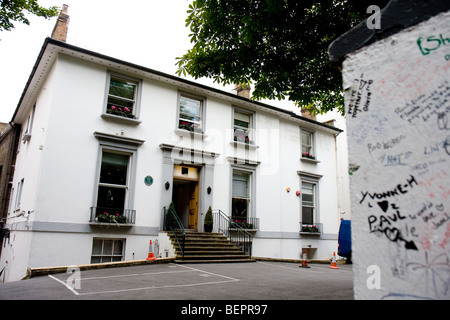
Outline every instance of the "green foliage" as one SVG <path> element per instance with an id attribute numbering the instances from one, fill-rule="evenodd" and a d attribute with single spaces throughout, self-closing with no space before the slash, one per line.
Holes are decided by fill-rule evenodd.
<path id="1" fill-rule="evenodd" d="M 171 202 L 167 211 L 166 216 L 166 228 L 170 229 L 169 228 L 169 227 L 173 228 L 173 229 L 177 227 L 177 223 L 176 219 L 177 215 L 173 202 Z"/>
<path id="2" fill-rule="evenodd" d="M 46 18 L 50 18 L 58 15 L 59 11 L 59 8 L 55 6 L 48 8 L 41 7 L 37 2 L 37 0 L 2 0 L 0 3 L 0 31 L 4 30 L 9 31 L 14 28 L 13 21 L 17 21 L 22 22 L 28 25 L 30 24 L 29 20 L 26 18 L 25 13 L 27 12 L 34 15 Z"/>
<path id="3" fill-rule="evenodd" d="M 389 0 L 329 0 L 325 1 L 309 0 L 194 0 L 187 13 L 186 26 L 190 27 L 191 32 L 190 37 L 194 47 L 178 59 L 178 75 L 190 75 L 195 78 L 208 77 L 221 84 L 251 84 L 253 88 L 252 99 L 288 99 L 313 113 L 322 113 L 337 108 L 343 113 L 342 75 L 336 66 L 331 63 L 328 56 L 328 47 L 332 41 L 368 17 L 366 10 L 369 5 L 376 4 L 383 7 Z"/>
<path id="4" fill-rule="evenodd" d="M 204 222 L 205 225 L 213 225 L 213 218 L 211 206 L 210 205 L 205 215 Z"/>
<path id="5" fill-rule="evenodd" d="M 128 221 L 127 217 L 118 213 L 111 213 L 105 212 L 101 214 L 100 213 L 97 217 L 97 221 L 99 222 L 108 223 L 116 223 L 117 225 L 120 223 L 128 223 Z"/>

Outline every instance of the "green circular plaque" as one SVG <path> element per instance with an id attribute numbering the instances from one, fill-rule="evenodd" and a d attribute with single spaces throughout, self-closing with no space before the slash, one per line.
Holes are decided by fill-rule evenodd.
<path id="1" fill-rule="evenodd" d="M 153 178 L 150 176 L 146 176 L 144 179 L 145 184 L 148 186 L 152 185 L 153 183 Z"/>

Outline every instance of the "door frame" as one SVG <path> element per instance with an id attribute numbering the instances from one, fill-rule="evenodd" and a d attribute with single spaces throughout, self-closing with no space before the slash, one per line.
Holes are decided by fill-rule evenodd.
<path id="1" fill-rule="evenodd" d="M 174 173 L 172 181 L 175 186 L 175 180 L 181 180 L 187 182 L 189 185 L 188 210 L 187 225 L 183 226 L 188 229 L 198 230 L 199 220 L 200 189 L 201 181 L 202 166 L 188 165 L 181 164 L 173 165 L 173 171 Z M 175 171 L 177 170 L 177 167 L 184 168 L 194 168 L 197 172 L 196 176 L 193 177 L 188 174 L 186 176 L 180 175 L 175 175 Z M 192 215 L 191 213 L 192 208 L 194 213 Z M 193 215 L 193 218 L 190 217 Z M 182 217 L 180 217 L 182 220 L 183 221 Z"/>
<path id="2" fill-rule="evenodd" d="M 171 144 L 162 143 L 159 146 L 162 152 L 162 168 L 160 188 L 161 201 L 160 206 L 161 210 L 160 215 L 160 230 L 165 229 L 163 227 L 165 210 L 170 204 L 172 199 L 173 177 L 174 164 L 184 164 L 200 168 L 199 187 L 199 231 L 203 231 L 203 224 L 204 216 L 209 207 L 213 207 L 214 183 L 214 165 L 215 159 L 219 157 L 220 153 L 205 150 L 195 149 L 187 147 L 176 146 Z"/>

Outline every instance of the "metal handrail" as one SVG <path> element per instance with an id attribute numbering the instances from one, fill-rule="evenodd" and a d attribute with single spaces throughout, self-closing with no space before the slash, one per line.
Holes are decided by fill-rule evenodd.
<path id="1" fill-rule="evenodd" d="M 253 236 L 238 224 L 233 221 L 232 219 L 219 209 L 217 210 L 213 210 L 214 220 L 214 228 L 229 238 L 231 242 L 232 242 L 242 249 L 242 250 L 250 256 L 252 252 L 252 248 Z"/>
<path id="2" fill-rule="evenodd" d="M 185 238 L 186 234 L 185 229 L 181 221 L 176 213 L 177 212 L 173 212 L 169 211 L 167 207 L 164 207 L 164 230 L 167 231 L 171 230 L 173 234 L 180 249 L 182 255 L 182 259 L 184 259 Z M 169 213 L 176 223 L 175 222 L 173 226 L 170 222 L 171 221 L 167 219 Z M 180 230 L 182 235 L 181 244 L 176 231 L 174 230 Z"/>

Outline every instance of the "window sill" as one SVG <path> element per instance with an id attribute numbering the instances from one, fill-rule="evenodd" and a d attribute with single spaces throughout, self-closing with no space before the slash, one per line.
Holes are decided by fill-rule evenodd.
<path id="1" fill-rule="evenodd" d="M 207 137 L 207 135 L 206 135 L 202 132 L 188 131 L 190 130 L 180 129 L 178 128 L 174 130 L 175 133 L 180 136 L 191 136 L 193 135 L 195 137 L 201 138 L 203 139 Z"/>
<path id="2" fill-rule="evenodd" d="M 315 236 L 319 236 L 322 234 L 319 232 L 316 233 L 312 232 L 299 232 L 300 235 L 304 235 Z"/>
<path id="3" fill-rule="evenodd" d="M 247 148 L 251 150 L 255 150 L 259 148 L 260 147 L 254 144 L 242 143 L 244 142 L 231 141 L 230 144 L 236 147 L 241 148 Z"/>
<path id="4" fill-rule="evenodd" d="M 303 162 L 315 163 L 314 164 L 320 163 L 320 161 L 317 161 L 319 160 L 303 157 L 302 157 L 299 159 Z"/>
<path id="5" fill-rule="evenodd" d="M 119 123 L 133 125 L 139 125 L 142 121 L 138 119 L 133 119 L 120 116 L 113 115 L 105 113 L 100 116 L 103 118 L 103 119 L 113 121 Z"/>

